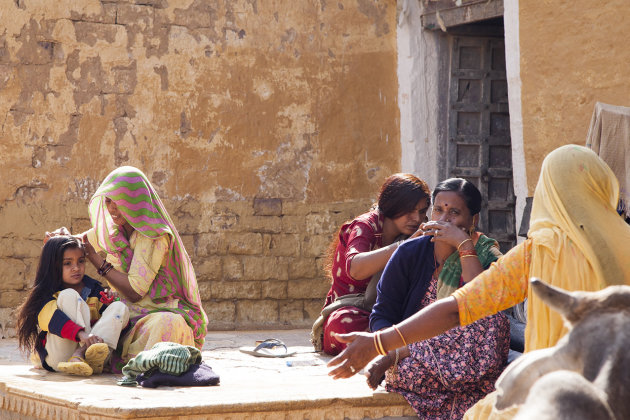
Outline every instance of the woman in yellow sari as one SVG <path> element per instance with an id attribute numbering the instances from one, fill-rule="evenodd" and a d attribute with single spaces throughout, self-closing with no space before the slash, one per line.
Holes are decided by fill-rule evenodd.
<path id="1" fill-rule="evenodd" d="M 511 250 L 480 275 L 449 297 L 436 302 L 399 324 L 375 334 L 357 333 L 340 336 L 340 340 L 351 343 L 344 352 L 330 362 L 328 366 L 338 366 L 328 374 L 336 378 L 350 377 L 379 353 L 400 347 L 403 343 L 424 340 L 459 325 L 466 325 L 484 317 L 510 307 L 528 297 L 528 321 L 525 333 L 525 352 L 553 346 L 567 331 L 559 314 L 552 311 L 535 295 L 530 292 L 529 277 L 538 277 L 552 285 L 568 290 L 598 290 L 610 285 L 630 283 L 630 249 L 624 245 L 630 243 L 630 228 L 616 212 L 619 195 L 619 183 L 610 169 L 593 151 L 580 146 L 568 145 L 556 149 L 545 158 L 534 196 L 528 239 Z M 464 419 L 511 418 L 518 410 L 518 406 L 499 412 L 494 407 L 496 393 L 491 393 L 467 412 Z"/>

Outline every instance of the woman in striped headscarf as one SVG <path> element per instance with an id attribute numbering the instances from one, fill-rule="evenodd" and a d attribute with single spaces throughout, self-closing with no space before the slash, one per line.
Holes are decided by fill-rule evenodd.
<path id="1" fill-rule="evenodd" d="M 92 228 L 83 235 L 88 259 L 119 295 L 130 311 L 130 325 L 122 337 L 116 353 L 112 356 L 112 368 L 116 372 L 130 359 L 141 351 L 150 349 L 157 342 L 169 341 L 201 348 L 205 340 L 207 317 L 202 307 L 195 275 L 191 262 L 180 237 L 168 213 L 147 177 L 137 168 L 127 166 L 116 169 L 107 176 L 90 201 L 89 210 Z M 107 253 L 105 260 L 99 254 L 101 250 Z"/>

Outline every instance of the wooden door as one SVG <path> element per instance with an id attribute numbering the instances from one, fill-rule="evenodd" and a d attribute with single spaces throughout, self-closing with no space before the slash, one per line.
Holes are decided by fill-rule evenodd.
<path id="1" fill-rule="evenodd" d="M 462 177 L 474 183 L 480 190 L 484 199 L 480 218 L 479 229 L 500 243 L 501 249 L 504 253 L 516 244 L 514 207 L 515 203 L 512 176 L 512 155 L 511 148 L 504 40 L 500 38 L 465 37 L 452 37 L 448 117 L 447 172 L 451 177 Z"/>

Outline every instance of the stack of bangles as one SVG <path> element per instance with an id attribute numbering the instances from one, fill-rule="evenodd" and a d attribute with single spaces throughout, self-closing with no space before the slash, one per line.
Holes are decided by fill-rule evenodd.
<path id="1" fill-rule="evenodd" d="M 109 271 L 113 268 L 113 265 L 109 263 L 105 260 L 103 260 L 103 262 L 97 272 L 100 276 L 106 276 Z"/>
<path id="2" fill-rule="evenodd" d="M 471 241 L 472 244 L 472 239 L 468 238 L 463 241 L 459 244 L 457 248 L 460 258 L 473 257 L 477 258 L 476 257 L 478 256 L 476 251 L 474 248 L 471 250 L 462 250 L 460 249 L 463 244 L 468 241 Z"/>
<path id="3" fill-rule="evenodd" d="M 383 345 L 381 337 L 382 331 L 383 330 L 375 332 L 375 333 L 373 337 L 374 341 L 375 348 L 378 354 L 383 356 L 387 355 L 387 352 Z M 392 325 L 392 327 L 398 334 L 401 339 L 404 346 L 407 346 L 407 343 L 404 337 L 396 325 Z"/>

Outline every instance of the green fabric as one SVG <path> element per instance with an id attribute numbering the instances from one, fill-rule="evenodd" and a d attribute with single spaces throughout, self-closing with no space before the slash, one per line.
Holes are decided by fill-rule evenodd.
<path id="1" fill-rule="evenodd" d="M 142 373 L 158 370 L 163 373 L 178 376 L 187 371 L 191 365 L 201 363 L 202 357 L 200 350 L 191 346 L 185 346 L 177 343 L 167 342 L 161 342 L 154 345 L 151 349 L 140 352 L 136 357 L 132 359 L 122 368 L 123 378 L 117 382 L 119 385 L 128 386 L 137 386 L 136 377 Z"/>
<path id="2" fill-rule="evenodd" d="M 457 250 L 447 258 L 441 271 L 438 278 L 437 293 L 437 300 L 450 296 L 454 291 L 458 289 L 462 271 L 459 254 Z M 493 246 L 498 248 L 498 244 L 495 240 L 481 234 L 475 247 L 481 266 L 485 269 L 493 262 L 498 259 L 496 252 L 491 249 Z"/>

